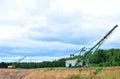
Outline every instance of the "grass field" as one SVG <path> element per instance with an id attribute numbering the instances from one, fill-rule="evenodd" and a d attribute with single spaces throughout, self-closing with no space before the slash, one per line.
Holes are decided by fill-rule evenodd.
<path id="1" fill-rule="evenodd" d="M 46 68 L 30 69 L 0 69 L 0 79 L 120 79 L 120 67 L 93 67 L 91 68 Z"/>

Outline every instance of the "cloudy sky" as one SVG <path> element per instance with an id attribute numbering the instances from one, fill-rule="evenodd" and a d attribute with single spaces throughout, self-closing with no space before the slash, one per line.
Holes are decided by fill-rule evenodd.
<path id="1" fill-rule="evenodd" d="M 27 56 L 25 60 L 22 61 L 35 61 L 54 60 L 63 57 L 69 56 L 69 54 L 73 53 L 81 48 L 81 47 L 86 46 L 92 46 L 93 41 L 98 40 L 103 36 L 117 24 L 120 25 L 120 0 L 0 0 L 0 61 L 16 61 L 20 58 L 24 56 Z M 120 48 L 120 27 L 118 27 L 112 34 L 104 43 L 101 47 L 102 48 L 108 48 L 106 49 L 115 48 Z"/>

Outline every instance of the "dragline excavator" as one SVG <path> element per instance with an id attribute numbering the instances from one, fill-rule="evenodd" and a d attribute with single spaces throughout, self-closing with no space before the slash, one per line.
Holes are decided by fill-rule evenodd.
<path id="1" fill-rule="evenodd" d="M 19 59 L 18 60 L 17 62 L 11 65 L 7 66 L 7 68 L 12 69 L 16 67 L 22 60 L 26 58 L 26 56 L 23 57 Z"/>
<path id="2" fill-rule="evenodd" d="M 80 66 L 81 67 L 88 66 L 90 61 L 89 62 L 89 58 L 93 55 L 92 54 L 96 52 L 103 43 L 107 37 L 111 35 L 114 30 L 119 26 L 117 25 L 113 27 L 101 40 L 100 38 L 100 42 L 99 40 L 93 47 L 91 47 L 87 52 L 85 47 L 84 47 L 81 49 L 79 54 L 77 58 L 77 62 L 75 63 L 74 67 L 79 67 Z"/>

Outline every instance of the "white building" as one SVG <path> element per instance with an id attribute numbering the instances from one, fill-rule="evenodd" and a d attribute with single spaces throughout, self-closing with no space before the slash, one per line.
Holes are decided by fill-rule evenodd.
<path id="1" fill-rule="evenodd" d="M 70 60 L 66 60 L 65 66 L 68 67 L 75 67 L 78 66 L 76 67 L 88 66 L 88 63 L 84 63 L 83 61 L 79 61 L 78 63 L 78 59 L 68 59 Z M 85 65 L 84 66 L 84 64 L 85 64 Z"/>

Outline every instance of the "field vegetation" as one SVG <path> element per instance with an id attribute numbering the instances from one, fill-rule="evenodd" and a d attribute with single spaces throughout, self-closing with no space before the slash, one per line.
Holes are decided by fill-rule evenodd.
<path id="1" fill-rule="evenodd" d="M 90 68 L 46 68 L 30 69 L 0 69 L 0 79 L 120 79 L 120 67 L 92 67 Z"/>

